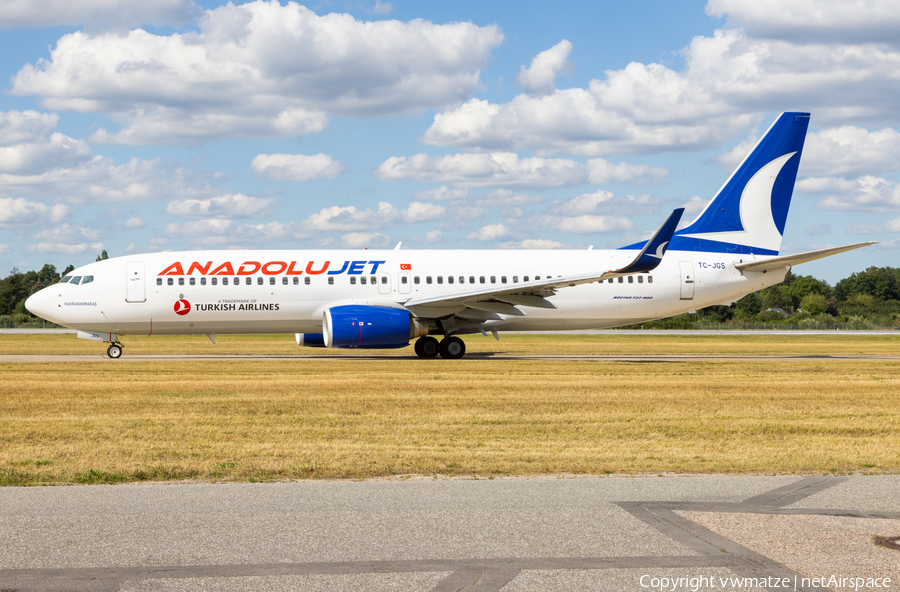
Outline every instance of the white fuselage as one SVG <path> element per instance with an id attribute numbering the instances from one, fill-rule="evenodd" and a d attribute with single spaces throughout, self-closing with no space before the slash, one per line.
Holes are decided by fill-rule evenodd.
<path id="1" fill-rule="evenodd" d="M 72 277 L 94 276 L 90 284 L 59 283 L 36 293 L 30 301 L 38 315 L 64 326 L 83 330 L 131 335 L 261 333 L 321 333 L 324 310 L 346 303 L 402 307 L 409 299 L 446 295 L 540 279 L 612 270 L 626 265 L 636 254 L 630 250 L 537 251 L 455 250 L 403 250 L 325 251 L 251 250 L 174 252 L 128 256 L 92 263 L 70 273 Z M 768 257 L 675 251 L 669 251 L 653 272 L 559 289 L 546 299 L 557 308 L 524 307 L 525 316 L 500 315 L 479 325 L 480 329 L 506 331 L 535 331 L 610 328 L 666 317 L 707 306 L 731 302 L 744 295 L 781 282 L 784 272 L 740 272 L 734 265 Z M 414 315 L 431 318 L 456 314 L 452 306 L 446 310 L 411 307 Z M 460 325 L 458 333 L 475 332 L 476 327 Z"/>

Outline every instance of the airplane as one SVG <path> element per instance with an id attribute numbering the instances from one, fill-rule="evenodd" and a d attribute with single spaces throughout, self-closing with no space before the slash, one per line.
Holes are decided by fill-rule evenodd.
<path id="1" fill-rule="evenodd" d="M 677 228 L 684 210 L 676 208 L 650 239 L 613 250 L 398 250 L 302 250 L 268 250 L 168 252 L 117 257 L 84 265 L 28 298 L 24 306 L 35 315 L 78 331 L 78 337 L 109 343 L 108 358 L 120 358 L 124 347 L 118 336 L 206 334 L 215 345 L 215 334 L 294 333 L 298 346 L 383 349 L 407 347 L 412 339 L 418 357 L 460 359 L 467 352 L 462 335 L 531 331 L 603 329 L 660 319 L 712 305 L 732 303 L 745 295 L 782 282 L 794 265 L 874 244 L 867 242 L 779 257 L 784 230 L 810 116 L 802 111 L 782 113 L 700 214 L 684 228 Z"/>

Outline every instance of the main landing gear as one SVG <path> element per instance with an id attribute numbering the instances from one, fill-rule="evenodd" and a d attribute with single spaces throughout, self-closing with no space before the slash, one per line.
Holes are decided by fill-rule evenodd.
<path id="1" fill-rule="evenodd" d="M 113 359 L 117 359 L 121 357 L 123 352 L 123 345 L 117 341 L 108 347 L 107 354 L 109 358 Z"/>
<path id="2" fill-rule="evenodd" d="M 466 349 L 465 344 L 459 337 L 453 336 L 448 336 L 439 342 L 434 337 L 426 336 L 418 339 L 415 344 L 414 348 L 417 355 L 423 358 L 434 358 L 439 355 L 445 359 L 461 359 L 465 354 Z"/>

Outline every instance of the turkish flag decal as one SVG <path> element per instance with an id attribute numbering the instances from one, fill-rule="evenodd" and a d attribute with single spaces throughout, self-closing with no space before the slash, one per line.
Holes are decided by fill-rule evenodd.
<path id="1" fill-rule="evenodd" d="M 400 267 L 401 270 L 411 270 L 411 264 L 401 264 Z"/>

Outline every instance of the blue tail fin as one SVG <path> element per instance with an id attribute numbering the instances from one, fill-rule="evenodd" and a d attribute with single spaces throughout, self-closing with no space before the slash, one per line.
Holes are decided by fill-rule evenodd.
<path id="1" fill-rule="evenodd" d="M 778 255 L 809 121 L 809 113 L 786 112 L 781 114 L 698 217 L 688 226 L 676 232 L 669 248 L 673 250 Z"/>

